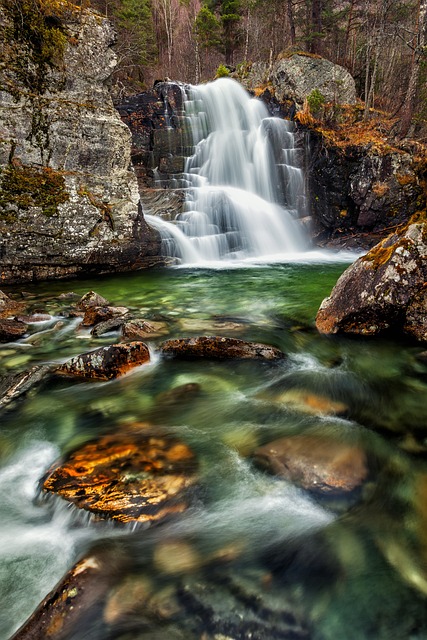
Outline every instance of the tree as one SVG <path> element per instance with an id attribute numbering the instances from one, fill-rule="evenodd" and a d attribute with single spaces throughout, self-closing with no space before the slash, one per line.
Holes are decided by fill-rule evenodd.
<path id="1" fill-rule="evenodd" d="M 415 108 L 419 84 L 420 73 L 422 62 L 427 62 L 427 0 L 418 0 L 417 15 L 415 27 L 415 32 L 412 47 L 412 55 L 410 75 L 406 94 L 404 104 L 402 108 L 402 117 L 400 129 L 400 134 L 403 138 L 408 133 Z"/>

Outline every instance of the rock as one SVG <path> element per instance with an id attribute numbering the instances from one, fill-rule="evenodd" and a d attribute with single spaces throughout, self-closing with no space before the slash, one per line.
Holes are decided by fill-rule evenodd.
<path id="1" fill-rule="evenodd" d="M 171 406 L 191 401 L 200 394 L 201 388 L 200 384 L 196 383 L 187 383 L 161 393 L 156 396 L 156 402 L 163 406 Z"/>
<path id="2" fill-rule="evenodd" d="M 92 290 L 87 293 L 83 295 L 76 305 L 77 309 L 83 310 L 85 311 L 90 308 L 95 307 L 107 307 L 110 305 L 109 301 L 96 292 Z"/>
<path id="3" fill-rule="evenodd" d="M 27 331 L 28 327 L 25 323 L 12 320 L 4 319 L 0 319 L 0 342 L 4 342 L 3 343 L 16 340 L 24 336 Z"/>
<path id="4" fill-rule="evenodd" d="M 254 455 L 254 463 L 258 466 L 298 484 L 305 489 L 328 494 L 338 494 L 351 491 L 361 485 L 368 475 L 368 470 L 365 452 L 359 447 L 332 438 L 304 434 L 279 439 L 259 448 Z"/>
<path id="5" fill-rule="evenodd" d="M 98 337 L 110 331 L 119 329 L 123 324 L 124 320 L 124 316 L 118 316 L 102 322 L 99 322 L 90 332 L 94 337 Z"/>
<path id="6" fill-rule="evenodd" d="M 99 348 L 91 352 L 85 353 L 70 359 L 55 370 L 55 373 L 67 376 L 81 378 L 91 378 L 101 380 L 109 380 L 123 375 L 133 368 L 149 362 L 150 358 L 149 351 L 146 345 L 142 342 L 132 342 L 124 344 L 117 344 Z"/>
<path id="7" fill-rule="evenodd" d="M 153 321 L 147 321 L 143 319 L 132 319 L 125 322 L 122 329 L 122 335 L 125 340 L 141 340 L 159 337 L 168 334 L 169 330 L 167 325 L 165 322 Z"/>
<path id="8" fill-rule="evenodd" d="M 385 229 L 407 222 L 410 216 L 416 212 L 418 199 L 422 194 L 422 186 L 416 170 L 414 155 L 398 149 L 378 150 L 373 144 L 357 145 L 352 144 L 336 146 L 327 141 L 320 132 L 310 131 L 307 135 L 307 145 L 311 150 L 308 158 L 307 175 L 309 181 L 310 207 L 313 218 L 313 233 L 318 244 L 334 241 L 339 247 L 345 242 L 353 241 L 355 247 L 369 248 L 373 246 L 388 233 Z"/>
<path id="9" fill-rule="evenodd" d="M 7 318 L 16 313 L 25 309 L 27 303 L 18 302 L 12 299 L 5 294 L 0 290 L 0 318 Z"/>
<path id="10" fill-rule="evenodd" d="M 243 359 L 276 361 L 286 358 L 286 354 L 275 348 L 264 344 L 247 342 L 238 339 L 214 336 L 207 337 L 203 337 L 169 340 L 161 344 L 160 349 L 162 353 L 175 357 L 186 358 L 196 358 L 200 357 L 218 359 Z"/>
<path id="11" fill-rule="evenodd" d="M 307 54 L 292 54 L 287 57 L 279 57 L 273 66 L 270 77 L 277 97 L 280 101 L 293 100 L 297 105 L 302 106 L 305 100 L 313 90 L 317 89 L 324 97 L 326 102 L 331 102 L 339 104 L 352 104 L 356 102 L 356 96 L 355 81 L 348 71 L 339 65 L 335 64 L 324 58 Z"/>
<path id="12" fill-rule="evenodd" d="M 82 322 L 82 326 L 91 326 L 95 324 L 109 320 L 116 317 L 123 316 L 127 314 L 129 310 L 125 307 L 99 306 L 91 306 L 86 309 Z"/>
<path id="13" fill-rule="evenodd" d="M 285 405 L 308 414 L 317 415 L 321 415 L 342 414 L 346 412 L 348 408 L 344 403 L 332 400 L 329 398 L 306 390 L 298 389 L 290 389 L 280 394 L 274 398 L 274 401 Z"/>
<path id="14" fill-rule="evenodd" d="M 373 335 L 389 329 L 409 334 L 418 340 L 427 340 L 427 326 L 423 312 L 425 308 L 425 283 L 427 279 L 427 223 L 414 221 L 398 232 L 392 234 L 349 267 L 339 279 L 330 296 L 322 302 L 316 317 L 316 326 L 320 332 L 330 334 L 341 332 L 368 335 Z"/>
<path id="15" fill-rule="evenodd" d="M 160 253 L 160 237 L 145 222 L 140 205 L 137 180 L 130 164 L 130 132 L 117 113 L 111 100 L 109 79 L 116 65 L 116 56 L 112 48 L 115 38 L 113 27 L 106 18 L 89 10 L 58 2 L 47 7 L 45 37 L 30 38 L 33 20 L 31 2 L 23 12 L 16 3 L 3 3 L 0 11 L 8 63 L 1 71 L 0 114 L 0 234 L 2 239 L 0 275 L 2 282 L 10 283 L 121 271 L 143 267 Z M 17 20 L 20 25 L 18 32 L 13 26 Z"/>
<path id="16" fill-rule="evenodd" d="M 200 555 L 194 547 L 187 542 L 181 540 L 173 541 L 169 541 L 160 542 L 156 547 L 154 551 L 153 561 L 156 569 L 162 573 L 167 574 L 176 574 L 187 573 L 198 569 L 203 565 L 203 561 Z"/>
<path id="17" fill-rule="evenodd" d="M 63 465 L 54 467 L 48 473 L 43 482 L 43 491 L 54 493 L 101 518 L 106 518 L 124 522 L 157 522 L 169 515 L 184 511 L 188 503 L 187 490 L 195 484 L 197 463 L 194 455 L 187 445 L 173 437 L 162 433 L 158 428 L 155 433 L 143 425 L 139 432 L 134 424 L 135 430 L 106 436 L 85 445 L 71 454 Z"/>
<path id="18" fill-rule="evenodd" d="M 16 316 L 15 319 L 16 321 L 25 323 L 26 324 L 34 324 L 48 322 L 54 318 L 49 314 L 35 313 L 31 315 L 21 316 Z"/>
<path id="19" fill-rule="evenodd" d="M 35 387 L 38 386 L 49 378 L 52 369 L 52 365 L 36 365 L 27 371 L 0 379 L 0 408 L 4 407 L 16 399 L 19 398 Z"/>
<path id="20" fill-rule="evenodd" d="M 74 566 L 54 589 L 49 593 L 29 619 L 13 636 L 10 640 L 36 640 L 42 638 L 46 640 L 64 640 L 68 638 L 81 636 L 83 627 L 89 622 L 92 612 L 102 604 L 110 590 L 118 580 L 120 576 L 119 566 L 124 562 L 120 557 L 120 549 L 115 549 L 114 561 L 108 553 L 101 549 L 92 553 L 81 560 Z"/>

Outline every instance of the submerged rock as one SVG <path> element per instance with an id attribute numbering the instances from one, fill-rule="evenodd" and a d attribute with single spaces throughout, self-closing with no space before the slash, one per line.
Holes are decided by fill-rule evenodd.
<path id="1" fill-rule="evenodd" d="M 146 345 L 142 342 L 131 342 L 126 344 L 117 344 L 99 348 L 91 352 L 85 353 L 72 358 L 56 369 L 55 373 L 72 377 L 91 378 L 102 380 L 109 380 L 120 376 L 126 373 L 133 368 L 143 364 L 149 362 L 150 358 L 149 351 Z"/>
<path id="2" fill-rule="evenodd" d="M 161 393 L 156 396 L 156 402 L 163 406 L 168 406 L 190 402 L 201 393 L 201 385 L 197 383 L 186 383 Z"/>
<path id="3" fill-rule="evenodd" d="M 162 353 L 175 357 L 186 358 L 195 358 L 200 357 L 218 359 L 245 359 L 274 361 L 286 358 L 286 355 L 278 349 L 271 346 L 259 343 L 253 343 L 233 338 L 214 336 L 205 337 L 200 337 L 169 340 L 163 343 L 160 347 Z"/>
<path id="4" fill-rule="evenodd" d="M 0 319 L 0 342 L 7 342 L 16 340 L 24 336 L 28 328 L 26 324 L 22 322 L 13 320 L 4 319 Z"/>
<path id="5" fill-rule="evenodd" d="M 35 640 L 40 639 L 65 640 L 71 637 L 82 637 L 85 633 L 85 626 L 89 621 L 94 610 L 100 606 L 121 576 L 119 569 L 122 562 L 119 549 L 115 549 L 115 553 L 112 559 L 112 553 L 105 553 L 105 548 L 92 553 L 78 562 L 46 597 L 24 625 L 12 636 L 11 640 Z"/>
<path id="6" fill-rule="evenodd" d="M 336 494 L 352 491 L 363 483 L 368 474 L 366 455 L 362 448 L 330 438 L 313 435 L 304 434 L 279 439 L 259 448 L 254 455 L 254 461 L 256 465 L 276 475 L 286 478 L 306 489 L 327 494 Z"/>
<path id="7" fill-rule="evenodd" d="M 427 290 L 425 286 L 427 279 L 427 223 L 420 221 L 414 221 L 399 231 L 392 234 L 349 267 L 339 279 L 330 296 L 323 301 L 317 314 L 316 325 L 320 332 L 330 334 L 341 332 L 368 335 L 372 335 L 391 329 L 406 333 L 419 340 L 427 340 Z"/>
<path id="8" fill-rule="evenodd" d="M 188 503 L 187 490 L 195 484 L 197 463 L 193 453 L 186 444 L 169 435 L 151 431 L 143 424 L 138 431 L 138 425 L 133 425 L 136 431 L 104 436 L 98 440 L 87 444 L 72 453 L 65 463 L 50 470 L 43 482 L 43 491 L 54 493 L 101 518 L 106 518 L 124 522 L 156 522 L 170 515 L 184 511 Z"/>
<path id="9" fill-rule="evenodd" d="M 52 371 L 52 366 L 48 365 L 37 365 L 26 371 L 0 379 L 0 409 L 11 403 L 11 402 L 25 394 L 33 388 L 48 379 Z"/>

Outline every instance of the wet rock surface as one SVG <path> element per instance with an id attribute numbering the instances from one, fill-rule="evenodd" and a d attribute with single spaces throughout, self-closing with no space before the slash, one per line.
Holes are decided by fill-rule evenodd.
<path id="1" fill-rule="evenodd" d="M 368 335 L 374 335 L 389 329 L 408 334 L 420 341 L 427 341 L 427 326 L 425 320 L 427 267 L 426 259 L 427 255 L 426 222 L 420 221 L 408 225 L 398 232 L 392 234 L 348 268 L 340 278 L 329 296 L 322 303 L 316 316 L 316 325 L 319 331 L 326 334 L 345 333 Z"/>
<path id="2" fill-rule="evenodd" d="M 36 365 L 27 371 L 0 378 L 0 410 L 19 398 L 23 396 L 32 389 L 39 386 L 49 378 L 54 367 L 51 365 Z"/>
<path id="3" fill-rule="evenodd" d="M 278 349 L 268 345 L 243 341 L 238 339 L 214 336 L 204 337 L 186 338 L 166 341 L 160 345 L 161 353 L 180 358 L 200 358 L 198 357 L 217 359 L 246 359 L 255 360 L 278 361 L 286 358 L 286 355 Z"/>
<path id="4" fill-rule="evenodd" d="M 0 318 L 7 318 L 14 314 L 22 312 L 26 308 L 26 304 L 22 302 L 18 302 L 11 298 L 1 291 L 0 292 Z"/>
<path id="5" fill-rule="evenodd" d="M 165 322 L 157 321 L 149 321 L 138 318 L 137 318 L 126 321 L 123 325 L 122 331 L 123 339 L 128 340 L 143 340 L 157 337 L 165 335 L 169 332 L 168 326 Z"/>
<path id="6" fill-rule="evenodd" d="M 42 485 L 43 491 L 54 493 L 101 518 L 107 518 L 122 522 L 137 522 L 144 523 L 157 522 L 169 515 L 180 513 L 188 506 L 186 491 L 195 484 L 197 463 L 193 453 L 186 444 L 160 430 L 152 431 L 145 425 L 134 425 L 132 432 L 105 436 L 97 441 L 85 445 L 71 454 L 65 463 L 50 470 Z"/>
<path id="7" fill-rule="evenodd" d="M 350 492 L 362 484 L 367 477 L 368 471 L 366 456 L 362 448 L 339 441 L 315 435 L 303 435 L 288 437 L 279 439 L 259 448 L 254 455 L 254 461 L 256 465 L 274 474 L 285 478 L 308 490 L 329 494 L 336 494 Z"/>
<path id="8" fill-rule="evenodd" d="M 90 306 L 85 312 L 82 322 L 82 326 L 90 326 L 115 318 L 126 315 L 128 313 L 128 309 L 125 307 L 120 307 L 106 306 L 106 307 Z"/>
<path id="9" fill-rule="evenodd" d="M 18 321 L 14 320 L 4 319 L 0 319 L 0 343 L 3 343 L 16 340 L 24 336 L 27 331 L 27 325 L 23 322 Z"/>
<path id="10" fill-rule="evenodd" d="M 149 362 L 150 358 L 149 351 L 146 345 L 142 342 L 134 342 L 111 345 L 106 347 L 102 347 L 91 352 L 82 354 L 71 359 L 56 369 L 55 373 L 61 375 L 79 378 L 88 378 L 102 380 L 109 380 L 123 375 L 135 367 Z"/>

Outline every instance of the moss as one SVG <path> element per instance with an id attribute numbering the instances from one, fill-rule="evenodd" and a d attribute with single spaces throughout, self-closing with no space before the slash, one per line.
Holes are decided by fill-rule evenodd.
<path id="1" fill-rule="evenodd" d="M 297 55 L 310 58 L 318 59 L 322 59 L 322 56 L 318 54 L 308 52 L 301 50 L 295 50 L 289 49 L 283 51 L 278 54 L 277 59 L 277 60 L 288 59 L 296 55 Z"/>
<path id="2" fill-rule="evenodd" d="M 64 177 L 62 173 L 46 167 L 38 169 L 34 167 L 9 164 L 0 171 L 0 217 L 3 221 L 12 222 L 16 219 L 16 213 L 11 209 L 11 205 L 21 210 L 27 210 L 31 207 L 40 207 L 44 215 L 51 216 L 57 214 L 58 205 L 68 200 L 69 195 L 65 188 Z"/>

